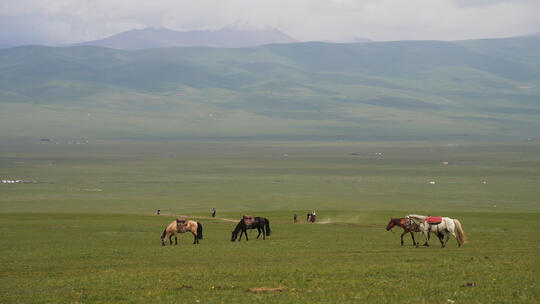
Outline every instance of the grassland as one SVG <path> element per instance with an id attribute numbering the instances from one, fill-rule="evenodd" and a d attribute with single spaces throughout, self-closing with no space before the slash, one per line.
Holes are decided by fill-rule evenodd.
<path id="1" fill-rule="evenodd" d="M 0 303 L 99 302 L 210 303 L 245 303 L 257 301 L 272 303 L 358 303 L 434 303 L 528 303 L 540 301 L 539 277 L 540 223 L 540 145 L 534 141 L 489 143 L 451 142 L 366 142 L 328 141 L 306 142 L 278 141 L 128 141 L 50 142 L 6 140 L 0 147 L 0 178 L 21 179 L 36 183 L 0 184 Z M 409 213 L 444 215 L 460 219 L 470 242 L 460 249 L 452 239 L 447 247 L 413 248 L 407 236 L 404 248 L 399 245 L 399 234 L 384 231 L 389 218 Z M 198 246 L 191 245 L 192 236 L 182 234 L 179 246 L 160 247 L 159 237 L 165 225 L 179 215 L 193 216 L 204 225 L 204 238 Z M 229 242 L 233 223 L 223 219 L 238 219 L 246 213 L 270 218 L 273 234 L 265 241 L 259 240 L 237 243 Z M 317 210 L 320 224 L 292 223 L 292 213 L 299 213 L 301 221 L 310 209 Z M 245 290 L 263 286 L 288 288 L 283 292 L 253 293 Z M 208 218 L 212 206 L 218 210 L 217 219 Z M 155 215 L 156 209 L 162 209 L 162 216 Z"/>
<path id="2" fill-rule="evenodd" d="M 505 140 L 537 139 L 540 122 L 540 57 L 540 37 L 455 42 L 415 41 L 345 44 L 319 43 L 298 43 L 234 49 L 204 48 L 172 48 L 130 51 L 91 47 L 62 48 L 30 46 L 0 50 L 0 137 L 13 139 L 46 137 L 59 138 L 121 139 L 130 138 L 222 138 L 339 139 L 371 141 L 378 140 L 438 140 L 442 139 Z"/>

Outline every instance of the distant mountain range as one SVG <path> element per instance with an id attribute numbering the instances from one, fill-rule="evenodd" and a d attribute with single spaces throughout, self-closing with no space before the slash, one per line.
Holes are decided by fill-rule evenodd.
<path id="1" fill-rule="evenodd" d="M 188 31 L 176 31 L 164 28 L 147 28 L 139 30 L 136 29 L 124 32 L 102 39 L 74 44 L 71 46 L 79 46 L 86 45 L 128 50 L 161 48 L 174 47 L 210 47 L 223 48 L 254 47 L 269 44 L 292 43 L 297 41 L 277 29 L 269 29 L 251 30 L 232 27 L 227 27 L 222 29 L 213 31 L 204 30 Z"/>
<path id="2" fill-rule="evenodd" d="M 184 47 L 125 50 L 92 46 L 60 47 L 26 46 L 0 50 L 0 138 L 54 138 L 58 137 L 113 138 L 167 137 L 184 138 L 218 137 L 297 138 L 359 138 L 369 140 L 392 139 L 513 139 L 537 139 L 540 128 L 540 36 L 519 38 L 474 40 L 454 42 L 428 41 L 377 42 L 369 43 L 327 43 L 319 42 L 276 44 L 247 48 Z"/>

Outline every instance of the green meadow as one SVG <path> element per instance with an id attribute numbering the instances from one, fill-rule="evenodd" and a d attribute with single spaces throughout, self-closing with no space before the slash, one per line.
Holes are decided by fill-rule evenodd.
<path id="1" fill-rule="evenodd" d="M 440 140 L 537 140 L 540 127 L 540 37 L 523 38 L 460 41 L 456 42 L 428 41 L 409 41 L 341 44 L 316 42 L 270 45 L 251 48 L 169 48 L 130 51 L 88 46 L 62 48 L 58 47 L 28 46 L 0 50 L 0 137 L 13 139 L 46 137 L 70 139 L 226 138 L 289 139 L 342 139 L 367 141 Z"/>
<path id="2" fill-rule="evenodd" d="M 540 220 L 540 144 L 534 141 L 492 142 L 449 141 L 405 142 L 207 140 L 51 141 L 5 139 L 0 147 L 0 178 L 26 182 L 0 185 L 0 303 L 147 303 L 247 303 L 257 301 L 265 303 L 528 303 L 540 301 Z M 454 238 L 442 249 L 434 237 L 430 247 L 414 248 L 407 234 L 403 248 L 399 241 L 400 228 L 388 233 L 385 228 L 391 217 L 401 217 L 411 213 L 448 216 L 460 220 L 469 241 L 459 249 Z M 167 224 L 179 216 L 193 218 L 202 223 L 204 236 L 199 245 L 192 245 L 193 236 L 180 234 L 178 246 L 160 246 L 160 235 Z M 264 242 L 251 230 L 249 242 L 230 242 L 231 232 L 243 214 L 268 217 L 273 232 Z M 312 209 L 317 211 L 318 223 L 306 224 L 305 214 Z M 284 288 L 280 291 L 251 292 L 254 287 Z M 293 213 L 299 214 L 300 223 L 292 223 Z M 216 218 L 209 217 L 211 208 L 218 210 Z"/>
<path id="3" fill-rule="evenodd" d="M 537 136 L 540 129 L 540 37 L 515 38 L 461 41 L 414 41 L 342 44 L 314 42 L 242 48 L 167 48 L 129 51 L 87 46 L 63 47 L 26 46 L 0 49 L 0 178 L 21 183 L 0 183 L 0 303 L 448 303 L 540 303 L 540 143 Z M 469 240 L 460 249 L 452 238 L 445 249 L 433 238 L 430 247 L 413 248 L 409 235 L 400 247 L 399 230 L 385 231 L 389 219 L 413 213 L 458 218 Z M 180 245 L 161 247 L 160 236 L 164 228 L 177 217 L 192 218 L 202 223 L 205 237 L 195 246 L 191 235 L 180 235 Z M 268 217 L 273 233 L 263 242 L 252 230 L 250 242 L 230 242 L 232 229 L 243 214 Z M 307 211 L 317 210 L 317 224 L 305 223 Z M 211 208 L 217 209 L 217 218 L 210 217 Z M 291 223 L 296 212 L 301 223 Z M 265 293 L 250 290 L 265 287 Z"/>

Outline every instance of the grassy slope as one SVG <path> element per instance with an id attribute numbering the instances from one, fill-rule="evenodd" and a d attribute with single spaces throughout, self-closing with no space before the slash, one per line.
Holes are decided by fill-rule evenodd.
<path id="1" fill-rule="evenodd" d="M 280 303 L 317 302 L 445 302 L 449 299 L 458 302 L 529 303 L 539 301 L 540 291 L 536 283 L 539 271 L 537 251 L 540 207 L 537 202 L 540 176 L 539 146 L 534 143 L 473 144 L 450 142 L 433 143 L 275 142 L 190 142 L 136 141 L 132 142 L 91 142 L 87 144 L 11 143 L 1 146 L 0 168 L 4 177 L 37 180 L 37 184 L 0 185 L 2 193 L 0 197 L 0 257 L 1 267 L 0 302 L 220 302 L 231 303 L 260 301 Z M 470 242 L 458 249 L 453 239 L 447 248 L 411 248 L 408 235 L 405 248 L 399 246 L 399 237 L 384 230 L 389 217 L 413 213 L 446 215 L 460 219 Z M 274 232 L 266 241 L 231 243 L 229 239 L 234 223 L 206 218 L 213 206 L 218 210 L 218 217 L 236 219 L 245 213 L 268 216 Z M 180 213 L 194 215 L 204 224 L 204 238 L 199 246 L 191 246 L 192 236 L 180 236 L 180 247 L 160 247 L 158 237 L 165 225 Z M 317 209 L 321 225 L 291 224 L 292 214 L 297 211 L 302 221 L 306 210 Z M 244 290 L 258 286 L 288 286 L 288 290 L 281 293 L 253 294 Z M 152 215 L 160 207 L 164 216 Z M 475 283 L 475 287 L 462 287 L 468 283 Z"/>
<path id="2" fill-rule="evenodd" d="M 538 125 L 538 61 L 535 40 L 495 40 L 452 43 L 416 42 L 347 45 L 303 44 L 231 50 L 196 48 L 128 52 L 84 47 L 62 49 L 35 47 L 0 50 L 0 178 L 36 180 L 35 184 L 0 185 L 0 302 L 274 302 L 287 303 L 310 302 L 539 302 L 538 234 L 540 162 L 540 148 L 534 140 L 476 144 L 459 140 L 463 138 L 534 138 Z M 398 235 L 383 231 L 389 217 L 414 213 L 447 215 L 461 219 L 470 241 L 461 249 L 452 241 L 447 249 L 399 247 Z M 236 219 L 245 213 L 270 217 L 274 234 L 266 241 L 230 244 L 231 222 L 204 218 L 214 206 L 220 217 Z M 205 226 L 205 237 L 199 247 L 188 245 L 192 236 L 181 235 L 181 247 L 160 248 L 158 238 L 165 224 L 180 214 L 195 215 Z M 97 141 L 93 138 L 129 138 L 247 137 L 252 138 L 406 138 L 439 139 L 435 142 L 259 141 L 142 140 L 124 141 Z M 290 224 L 292 213 L 304 214 L 314 208 L 325 225 Z M 243 291 L 253 286 L 287 286 L 285 293 L 253 294 Z M 58 144 L 22 139 L 43 137 L 59 138 Z M 158 207 L 165 214 L 159 217 L 152 215 Z M 91 138 L 88 144 L 72 139 Z"/>
<path id="3" fill-rule="evenodd" d="M 242 49 L 181 48 L 135 51 L 123 51 L 91 47 L 56 48 L 26 47 L 0 50 L 0 121 L 4 138 L 16 133 L 18 137 L 60 137 L 116 138 L 121 137 L 153 137 L 310 136 L 345 136 L 366 139 L 389 138 L 462 138 L 468 136 L 498 138 L 532 138 L 539 122 L 539 62 L 534 50 L 540 50 L 536 38 L 522 40 L 509 39 L 452 43 L 430 41 L 357 44 L 305 43 Z"/>

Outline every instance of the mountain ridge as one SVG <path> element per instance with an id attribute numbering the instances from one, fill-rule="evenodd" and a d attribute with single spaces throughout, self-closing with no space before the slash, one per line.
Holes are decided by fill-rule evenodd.
<path id="1" fill-rule="evenodd" d="M 207 47 L 226 48 L 253 47 L 267 44 L 286 43 L 292 43 L 297 41 L 277 29 L 266 29 L 250 30 L 233 27 L 227 27 L 222 29 L 212 31 L 204 30 L 182 31 L 177 31 L 165 28 L 155 28 L 135 29 L 119 33 L 102 39 L 72 44 L 69 46 L 98 46 L 119 49 L 132 49 L 130 50 L 176 47 Z"/>
<path id="2" fill-rule="evenodd" d="M 279 136 L 333 137 L 350 136 L 373 139 L 434 138 L 533 138 L 540 126 L 540 37 L 456 42 L 422 41 L 356 43 L 341 44 L 318 42 L 267 45 L 249 48 L 184 47 L 136 50 L 122 50 L 90 46 L 80 46 L 65 48 L 36 46 L 0 49 L 0 127 L 8 134 L 31 136 L 45 132 L 44 136 L 83 134 L 87 137 L 180 136 L 194 137 Z"/>

